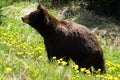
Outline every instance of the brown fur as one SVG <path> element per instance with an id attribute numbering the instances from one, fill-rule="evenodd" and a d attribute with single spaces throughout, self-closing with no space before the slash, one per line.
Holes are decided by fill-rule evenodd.
<path id="1" fill-rule="evenodd" d="M 59 21 L 54 17 L 47 12 L 44 8 L 39 5 L 37 10 L 30 13 L 27 17 L 23 17 L 22 20 L 30 25 L 35 29 L 43 36 L 45 45 L 48 55 L 49 60 L 51 60 L 53 56 L 55 56 L 59 59 L 60 58 L 64 58 L 64 60 L 68 61 L 70 57 L 76 64 L 78 64 L 80 68 L 83 67 L 87 68 L 87 69 L 91 67 L 92 65 L 97 71 L 100 67 L 101 71 L 101 73 L 105 73 L 106 72 L 104 62 L 104 57 L 103 52 L 101 48 L 95 35 L 89 29 L 82 25 L 77 24 L 72 22 L 64 21 Z"/>

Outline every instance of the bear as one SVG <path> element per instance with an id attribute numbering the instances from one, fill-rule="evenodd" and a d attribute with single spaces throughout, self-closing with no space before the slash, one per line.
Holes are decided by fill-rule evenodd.
<path id="1" fill-rule="evenodd" d="M 80 24 L 78 24 L 74 22 L 63 20 L 59 20 L 53 16 L 40 4 L 39 4 L 36 10 L 27 15 L 23 17 L 21 17 L 23 22 L 27 23 L 28 24 L 33 28 L 39 33 L 40 33 L 44 40 L 45 47 L 47 52 L 47 55 L 50 62 L 55 55 L 57 58 L 58 59 L 63 58 L 68 63 L 71 58 L 79 67 L 79 69 L 83 68 L 90 69 L 92 65 L 93 66 L 95 71 L 99 69 L 101 70 L 100 73 L 106 73 L 105 62 L 104 55 L 103 51 L 95 34 L 89 29 L 85 26 Z"/>

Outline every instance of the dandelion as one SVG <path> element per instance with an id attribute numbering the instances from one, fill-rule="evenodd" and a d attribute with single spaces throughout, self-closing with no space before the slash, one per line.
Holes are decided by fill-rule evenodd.
<path id="1" fill-rule="evenodd" d="M 23 52 L 17 52 L 18 56 L 19 55 L 23 54 Z"/>
<path id="2" fill-rule="evenodd" d="M 78 70 L 79 66 L 78 65 L 74 65 L 74 69 L 77 70 Z"/>
<path id="3" fill-rule="evenodd" d="M 63 61 L 60 63 L 63 65 L 67 65 L 67 62 Z"/>
<path id="4" fill-rule="evenodd" d="M 86 68 L 81 68 L 80 70 L 81 72 L 85 72 Z"/>
<path id="5" fill-rule="evenodd" d="M 102 76 L 98 74 L 98 75 L 95 76 L 98 78 L 100 78 Z"/>
<path id="6" fill-rule="evenodd" d="M 60 64 L 62 62 L 59 60 L 57 60 L 58 64 Z"/>
<path id="7" fill-rule="evenodd" d="M 113 78 L 114 77 L 110 76 L 109 75 L 108 80 L 112 80 Z"/>
<path id="8" fill-rule="evenodd" d="M 26 46 L 23 44 L 22 48 L 23 47 L 25 50 Z"/>
<path id="9" fill-rule="evenodd" d="M 16 40 L 10 40 L 12 41 L 11 44 L 16 44 L 17 43 Z"/>
<path id="10" fill-rule="evenodd" d="M 90 77 L 93 75 L 89 74 L 87 75 Z"/>
<path id="11" fill-rule="evenodd" d="M 99 69 L 95 72 L 98 74 L 100 74 L 101 70 L 102 69 Z"/>
<path id="12" fill-rule="evenodd" d="M 109 74 L 107 74 L 107 78 L 108 80 L 112 80 L 114 78 Z"/>
<path id="13" fill-rule="evenodd" d="M 6 70 L 7 73 L 11 72 L 12 69 L 9 67 L 7 67 Z"/>
<path id="14" fill-rule="evenodd" d="M 56 56 L 55 56 L 51 59 L 56 60 Z"/>
<path id="15" fill-rule="evenodd" d="M 118 74 L 119 79 L 120 78 L 120 74 Z"/>
<path id="16" fill-rule="evenodd" d="M 116 67 L 120 68 L 120 64 L 116 64 Z"/>
<path id="17" fill-rule="evenodd" d="M 91 74 L 90 70 L 85 70 L 85 71 L 89 76 Z"/>
<path id="18" fill-rule="evenodd" d="M 31 67 L 32 66 L 27 66 L 26 69 L 30 69 Z"/>
<path id="19" fill-rule="evenodd" d="M 111 62 L 109 61 L 107 61 L 106 64 L 107 66 L 111 66 Z"/>
<path id="20" fill-rule="evenodd" d="M 5 41 L 2 42 L 5 44 L 7 44 L 7 42 Z"/>
<path id="21" fill-rule="evenodd" d="M 81 76 L 77 75 L 76 78 L 79 78 Z"/>
<path id="22" fill-rule="evenodd" d="M 115 76 L 113 80 L 120 80 L 116 77 Z"/>
<path id="23" fill-rule="evenodd" d="M 32 46 L 30 46 L 30 49 L 32 49 Z"/>
<path id="24" fill-rule="evenodd" d="M 70 80 L 75 80 L 76 77 L 72 77 L 72 79 Z"/>
<path id="25" fill-rule="evenodd" d="M 41 52 L 45 50 L 43 47 L 39 46 L 38 46 L 34 49 L 37 51 Z"/>
<path id="26" fill-rule="evenodd" d="M 63 61 L 63 58 L 60 58 L 60 61 Z"/>
<path id="27" fill-rule="evenodd" d="M 98 69 L 99 73 L 101 70 L 102 69 Z"/>
<path id="28" fill-rule="evenodd" d="M 5 33 L 2 35 L 6 37 L 6 36 L 9 34 Z"/>
<path id="29" fill-rule="evenodd" d="M 17 45 L 16 44 L 16 48 L 19 48 L 21 46 Z"/>
<path id="30" fill-rule="evenodd" d="M 14 45 L 10 43 L 6 45 L 11 46 Z"/>
<path id="31" fill-rule="evenodd" d="M 79 73 L 79 70 L 74 71 L 77 73 Z"/>
<path id="32" fill-rule="evenodd" d="M 117 68 L 113 67 L 110 67 L 109 66 L 108 71 L 113 71 Z"/>
<path id="33" fill-rule="evenodd" d="M 27 52 L 25 53 L 29 55 L 34 54 L 34 52 Z"/>
<path id="34" fill-rule="evenodd" d="M 43 59 L 43 56 L 39 56 L 39 59 Z"/>
<path id="35" fill-rule="evenodd" d="M 105 80 L 109 78 L 106 76 L 101 75 L 101 78 L 104 78 Z"/>

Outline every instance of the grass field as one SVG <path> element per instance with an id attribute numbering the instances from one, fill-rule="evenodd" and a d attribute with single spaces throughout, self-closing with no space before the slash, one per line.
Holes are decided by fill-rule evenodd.
<path id="1" fill-rule="evenodd" d="M 120 46 L 116 48 L 111 44 L 106 45 L 105 43 L 110 41 L 112 40 L 101 38 L 98 34 L 98 38 L 102 47 L 104 51 L 106 64 L 107 74 L 101 75 L 99 73 L 91 75 L 91 73 L 89 73 L 89 70 L 81 69 L 81 72 L 77 70 L 77 66 L 78 67 L 74 62 L 70 61 L 70 65 L 66 66 L 65 67 L 66 64 L 62 59 L 58 60 L 55 59 L 55 57 L 53 58 L 54 62 L 53 63 L 49 63 L 47 58 L 47 54 L 45 50 L 43 42 L 43 38 L 33 29 L 28 25 L 24 23 L 21 21 L 21 17 L 33 10 L 36 9 L 37 4 L 33 3 L 21 2 L 23 3 L 18 2 L 20 3 L 15 3 L 12 5 L 7 6 L 2 8 L 2 15 L 3 15 L 2 19 L 2 23 L 0 26 L 0 58 L 0 80 L 120 80 Z M 49 9 L 49 11 L 52 15 L 57 16 L 57 11 L 53 10 L 54 9 Z M 86 74 L 81 73 L 85 70 Z M 60 67 L 59 63 L 63 64 Z"/>

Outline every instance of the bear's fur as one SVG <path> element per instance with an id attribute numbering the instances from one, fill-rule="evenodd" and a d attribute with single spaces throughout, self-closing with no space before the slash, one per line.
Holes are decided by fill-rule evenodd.
<path id="1" fill-rule="evenodd" d="M 89 69 L 92 65 L 95 69 L 96 70 L 101 69 L 101 73 L 105 73 L 106 72 L 105 68 L 104 59 L 103 51 L 102 50 L 94 33 L 92 33 L 89 29 L 82 25 L 79 25 L 79 24 L 67 21 L 60 21 L 58 20 L 47 12 L 41 5 L 39 5 L 36 11 L 31 12 L 30 14 L 24 17 L 22 17 L 23 22 L 25 22 L 30 25 L 35 29 L 43 36 L 45 45 L 47 52 L 49 60 L 51 60 L 53 56 L 55 56 L 59 59 L 60 58 L 62 58 L 67 61 L 71 58 L 75 63 L 79 65 L 79 68 L 85 68 Z"/>

